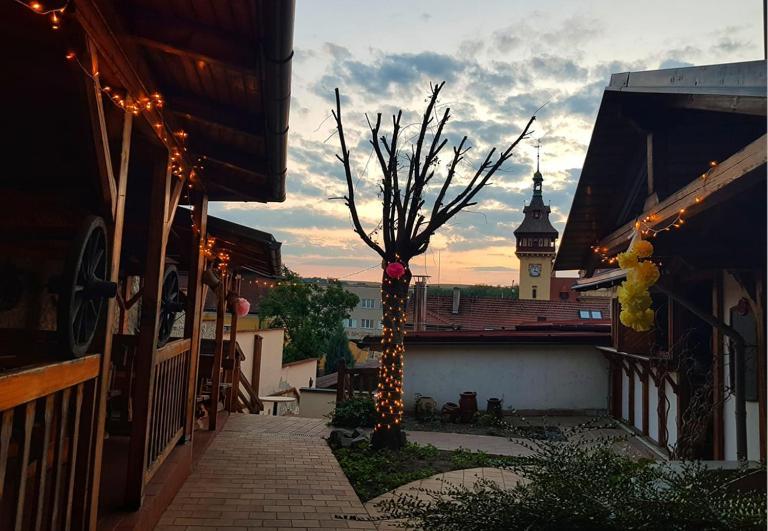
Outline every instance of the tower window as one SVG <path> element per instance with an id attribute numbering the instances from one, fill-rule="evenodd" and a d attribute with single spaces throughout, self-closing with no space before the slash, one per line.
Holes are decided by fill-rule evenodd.
<path id="1" fill-rule="evenodd" d="M 532 286 L 532 298 L 535 299 L 537 298 L 537 286 Z"/>
<path id="2" fill-rule="evenodd" d="M 533 216 L 535 219 L 539 219 L 541 214 L 540 211 L 536 210 L 538 211 L 534 211 Z"/>

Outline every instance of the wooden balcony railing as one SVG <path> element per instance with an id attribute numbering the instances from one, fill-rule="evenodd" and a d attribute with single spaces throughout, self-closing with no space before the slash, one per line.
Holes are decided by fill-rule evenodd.
<path id="1" fill-rule="evenodd" d="M 154 370 L 154 381 L 148 439 L 145 481 L 149 481 L 156 471 L 184 434 L 190 364 L 191 339 L 180 339 L 167 344 L 158 350 Z"/>
<path id="2" fill-rule="evenodd" d="M 3 417 L 0 432 L 0 529 L 63 529 L 78 528 L 84 525 L 88 494 L 88 469 L 91 459 L 91 437 L 94 418 L 95 388 L 100 366 L 100 355 L 92 355 L 80 359 L 17 370 L 0 375 L 0 411 Z"/>
<path id="3" fill-rule="evenodd" d="M 337 370 L 338 375 L 337 386 L 337 403 L 339 403 L 352 398 L 356 395 L 361 393 L 371 395 L 376 391 L 378 383 L 378 367 L 354 368 L 347 368 L 343 360 L 339 362 Z"/>

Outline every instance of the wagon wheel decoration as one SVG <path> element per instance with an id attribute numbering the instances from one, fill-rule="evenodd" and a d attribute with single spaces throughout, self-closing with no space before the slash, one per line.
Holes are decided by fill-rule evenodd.
<path id="1" fill-rule="evenodd" d="M 64 349 L 76 357 L 81 357 L 87 352 L 98 328 L 106 299 L 114 297 L 117 291 L 117 284 L 108 280 L 109 270 L 106 226 L 102 218 L 97 216 L 88 216 L 74 239 L 59 284 L 59 298 L 57 315 L 58 335 Z"/>
<path id="2" fill-rule="evenodd" d="M 166 268 L 163 278 L 159 316 L 158 346 L 162 346 L 170 339 L 175 321 L 177 313 L 183 311 L 185 307 L 179 287 L 179 277 L 178 272 L 175 266 L 171 265 Z"/>

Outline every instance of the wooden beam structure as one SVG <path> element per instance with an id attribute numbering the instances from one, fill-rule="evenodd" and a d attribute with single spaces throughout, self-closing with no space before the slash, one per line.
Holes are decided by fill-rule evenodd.
<path id="1" fill-rule="evenodd" d="M 166 100 L 171 113 L 182 118 L 207 126 L 218 127 L 234 131 L 239 134 L 243 133 L 257 137 L 262 137 L 265 132 L 265 118 L 263 114 L 248 113 L 219 103 L 207 102 L 203 98 L 178 95 L 168 95 Z"/>
<path id="2" fill-rule="evenodd" d="M 192 213 L 193 219 L 193 229 L 190 242 L 192 261 L 189 272 L 187 284 L 187 303 L 184 327 L 184 336 L 191 338 L 190 366 L 187 396 L 187 413 L 184 440 L 191 440 L 194 428 L 201 336 L 200 332 L 205 295 L 207 291 L 202 283 L 202 276 L 206 266 L 206 260 L 203 248 L 207 234 L 207 218 L 208 202 L 206 194 L 198 193 L 194 196 Z"/>
<path id="3" fill-rule="evenodd" d="M 757 180 L 765 178 L 765 174 L 760 175 L 755 170 L 766 164 L 766 135 L 763 135 L 732 156 L 718 164 L 705 178 L 698 178 L 663 200 L 657 205 L 638 215 L 637 219 L 649 219 L 645 223 L 650 229 L 658 229 L 668 226 L 683 211 L 689 218 L 720 203 L 730 196 L 729 191 L 747 179 Z M 607 249 L 606 254 L 616 254 L 628 246 L 636 227 L 635 221 L 631 221 L 614 231 L 599 242 L 598 246 L 603 249 Z"/>
<path id="4" fill-rule="evenodd" d="M 107 302 L 106 308 L 105 329 L 110 332 L 106 333 L 102 349 L 101 370 L 96 395 L 96 414 L 95 429 L 93 433 L 93 465 L 90 477 L 91 492 L 88 509 L 90 522 L 96 522 L 98 508 L 104 439 L 103 434 L 106 426 L 107 402 L 109 391 L 112 356 L 112 330 L 114 326 L 115 312 L 115 299 L 110 298 Z M 111 240 L 110 273 L 109 280 L 115 283 L 119 281 L 121 255 L 127 194 L 127 187 L 133 128 L 133 114 L 125 113 L 123 119 L 122 141 L 113 222 L 108 224 Z"/>
<path id="5" fill-rule="evenodd" d="M 219 285 L 217 289 L 217 312 L 215 336 L 215 346 L 211 376 L 211 387 L 209 417 L 209 430 L 215 431 L 217 427 L 218 405 L 220 393 L 224 335 L 224 323 L 226 307 L 226 299 L 228 276 L 223 274 Z"/>
<path id="6" fill-rule="evenodd" d="M 135 374 L 133 394 L 133 413 L 126 482 L 126 504 L 129 508 L 136 509 L 141 505 L 145 483 L 145 475 L 149 430 L 151 419 L 152 397 L 157 350 L 157 343 L 162 284 L 164 274 L 168 211 L 170 203 L 172 177 L 170 159 L 158 169 L 152 183 L 150 210 L 148 221 L 148 234 L 140 326 L 142 332 L 138 337 L 134 366 Z"/>

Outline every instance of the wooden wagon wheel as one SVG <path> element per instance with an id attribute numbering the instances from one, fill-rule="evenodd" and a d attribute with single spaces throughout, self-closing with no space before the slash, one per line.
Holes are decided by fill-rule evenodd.
<path id="1" fill-rule="evenodd" d="M 60 282 L 58 309 L 58 335 L 63 348 L 75 357 L 81 357 L 87 352 L 98 328 L 106 299 L 114 297 L 117 291 L 117 284 L 108 280 L 109 271 L 107 233 L 106 227 L 102 218 L 97 216 L 88 216 L 73 241 Z"/>
<path id="2" fill-rule="evenodd" d="M 176 266 L 170 265 L 165 270 L 162 286 L 159 316 L 158 346 L 162 346 L 170 339 L 176 318 L 176 314 L 184 310 L 185 306 L 182 300 L 181 293 L 179 289 L 179 276 Z"/>

